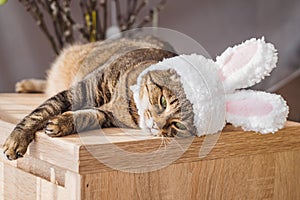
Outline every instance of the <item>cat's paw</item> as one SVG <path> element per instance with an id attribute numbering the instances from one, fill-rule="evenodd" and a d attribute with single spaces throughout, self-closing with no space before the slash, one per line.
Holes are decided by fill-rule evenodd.
<path id="1" fill-rule="evenodd" d="M 45 132 L 48 136 L 55 137 L 65 136 L 70 134 L 74 132 L 74 122 L 73 124 L 74 119 L 73 112 L 70 111 L 54 117 L 48 121 L 45 128 Z"/>
<path id="2" fill-rule="evenodd" d="M 17 130 L 14 130 L 9 137 L 8 137 L 3 145 L 3 152 L 7 158 L 7 159 L 12 160 L 19 159 L 17 158 L 24 157 L 22 156 L 26 153 L 28 145 L 29 145 L 32 140 L 32 139 L 28 137 L 28 134 L 23 134 L 25 133 Z"/>
<path id="3" fill-rule="evenodd" d="M 33 93 L 31 92 L 37 93 L 35 92 L 39 93 L 44 92 L 46 87 L 46 82 L 45 80 L 33 79 L 24 79 L 26 80 L 22 80 L 16 83 L 15 88 L 15 92 L 20 93 Z"/>
<path id="4" fill-rule="evenodd" d="M 25 79 L 27 80 L 22 80 L 16 83 L 15 88 L 15 92 L 20 93 L 27 93 L 32 91 L 34 86 L 34 85 L 31 80 L 27 79 L 29 80 Z"/>

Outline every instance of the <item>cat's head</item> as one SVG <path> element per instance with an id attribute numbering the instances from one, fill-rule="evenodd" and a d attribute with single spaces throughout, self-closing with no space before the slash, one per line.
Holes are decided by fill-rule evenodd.
<path id="1" fill-rule="evenodd" d="M 191 134 L 195 133 L 199 136 L 216 133 L 224 128 L 226 120 L 236 126 L 240 126 L 245 130 L 251 130 L 263 133 L 275 132 L 284 126 L 288 113 L 288 107 L 282 97 L 278 95 L 249 90 L 243 91 L 237 89 L 249 87 L 259 82 L 266 76 L 276 67 L 277 57 L 277 53 L 274 45 L 265 42 L 263 37 L 262 39 L 251 39 L 239 45 L 233 47 L 229 47 L 221 56 L 217 57 L 216 62 L 212 60 L 196 54 L 186 55 L 181 55 L 165 59 L 147 68 L 138 76 L 136 85 L 132 86 L 134 100 L 137 106 L 140 117 L 140 127 L 150 129 L 154 127 L 158 128 L 160 135 L 173 136 L 179 133 L 187 133 Z"/>
<path id="2" fill-rule="evenodd" d="M 203 135 L 217 132 L 222 129 L 225 123 L 224 119 L 225 109 L 223 89 L 217 72 L 218 66 L 211 60 L 195 54 L 190 55 L 181 55 L 166 59 L 156 64 L 152 65 L 147 68 L 138 76 L 136 85 L 131 86 L 133 97 L 137 107 L 140 118 L 139 127 L 149 131 L 155 135 L 162 136 L 178 136 Z M 209 76 L 205 76 L 205 74 L 213 74 Z"/>
<path id="3" fill-rule="evenodd" d="M 193 124 L 194 122 L 194 116 L 191 102 L 187 99 L 178 75 L 175 70 L 170 69 L 166 70 L 154 70 L 148 72 L 141 77 L 139 89 L 139 93 L 134 95 L 140 117 L 140 122 L 139 124 L 142 129 L 150 131 L 153 134 L 159 136 L 176 136 L 183 137 L 192 135 L 196 135 L 196 129 Z"/>

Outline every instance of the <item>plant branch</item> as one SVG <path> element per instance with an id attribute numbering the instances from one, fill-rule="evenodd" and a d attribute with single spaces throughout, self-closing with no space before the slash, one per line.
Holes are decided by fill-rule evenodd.
<path id="1" fill-rule="evenodd" d="M 29 14 L 30 14 L 49 41 L 55 53 L 58 54 L 60 49 L 61 49 L 67 44 L 71 44 L 78 40 L 78 36 L 89 42 L 92 42 L 105 39 L 106 30 L 107 30 L 109 26 L 108 21 L 109 23 L 108 14 L 112 10 L 110 6 L 114 5 L 116 7 L 117 23 L 121 31 L 125 31 L 135 27 L 139 28 L 144 26 L 152 20 L 155 13 L 159 13 L 164 7 L 167 0 L 161 0 L 155 7 L 150 9 L 145 16 L 142 16 L 142 10 L 146 8 L 148 4 L 148 0 L 110 0 L 116 2 L 113 4 L 108 2 L 109 0 L 79 0 L 79 5 L 83 18 L 83 22 L 78 22 L 72 17 L 71 0 L 19 0 L 20 3 L 23 4 Z M 44 16 L 49 17 L 51 21 L 50 25 L 45 23 Z M 51 34 L 50 29 L 54 35 Z"/>
<path id="2" fill-rule="evenodd" d="M 58 49 L 54 39 L 52 35 L 50 34 L 48 29 L 44 21 L 42 12 L 41 12 L 37 3 L 35 0 L 19 0 L 19 2 L 23 4 L 26 9 L 30 14 L 33 18 L 38 26 L 39 26 L 42 31 L 46 36 L 50 43 L 55 53 L 57 54 L 59 53 L 59 49 Z"/>

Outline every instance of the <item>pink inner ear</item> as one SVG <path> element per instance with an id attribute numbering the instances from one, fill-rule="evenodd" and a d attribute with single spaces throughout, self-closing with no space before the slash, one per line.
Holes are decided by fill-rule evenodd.
<path id="1" fill-rule="evenodd" d="M 245 99 L 233 100 L 231 101 L 226 103 L 226 108 L 227 112 L 231 114 L 245 117 L 258 116 L 263 116 L 269 114 L 273 109 L 273 108 L 272 104 L 269 103 L 256 98 L 247 98 L 249 99 Z"/>
<path id="2" fill-rule="evenodd" d="M 220 74 L 221 79 L 224 81 L 227 78 L 225 77 L 234 73 L 234 72 L 247 65 L 251 60 L 255 54 L 257 50 L 257 45 L 256 43 L 252 43 L 247 45 L 242 45 L 236 48 L 236 51 L 235 51 L 230 55 L 226 58 L 225 62 L 221 69 Z"/>

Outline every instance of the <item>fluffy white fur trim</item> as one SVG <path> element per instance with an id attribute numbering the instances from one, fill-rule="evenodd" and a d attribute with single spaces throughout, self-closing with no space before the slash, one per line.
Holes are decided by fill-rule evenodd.
<path id="1" fill-rule="evenodd" d="M 222 73 L 225 78 L 223 82 L 224 88 L 226 93 L 232 92 L 236 89 L 244 88 L 249 87 L 261 81 L 265 76 L 269 76 L 272 69 L 276 67 L 276 64 L 278 59 L 276 50 L 272 43 L 265 43 L 264 38 L 260 39 L 253 38 L 241 44 L 236 46 L 227 48 L 222 55 L 216 58 L 216 62 L 221 69 Z M 232 56 L 239 54 L 240 58 L 244 56 L 238 51 L 244 48 L 249 48 L 247 47 L 252 45 L 256 45 L 256 51 L 249 62 L 244 66 L 239 66 L 237 70 L 232 71 L 232 69 L 226 67 L 231 60 Z M 236 62 L 235 65 L 239 65 Z"/>
<path id="2" fill-rule="evenodd" d="M 157 70 L 161 70 L 174 69 L 180 77 L 180 80 L 183 86 L 186 96 L 192 104 L 194 113 L 194 124 L 197 129 L 197 134 L 198 136 L 215 133 L 221 130 L 225 124 L 225 100 L 224 91 L 218 72 L 218 66 L 211 60 L 199 55 L 193 54 L 191 55 L 182 55 L 167 59 L 160 62 L 149 67 L 142 72 L 137 79 L 137 84 L 131 87 L 138 110 L 140 116 L 144 114 L 139 111 L 143 110 L 142 105 L 140 102 L 139 95 L 142 77 L 150 71 Z"/>
<path id="3" fill-rule="evenodd" d="M 274 133 L 279 129 L 283 128 L 287 118 L 289 110 L 285 100 L 279 95 L 259 91 L 247 90 L 240 91 L 236 91 L 235 93 L 226 95 L 226 102 L 227 104 L 231 102 L 242 101 L 246 100 L 245 106 L 241 105 L 236 109 L 241 113 L 233 113 L 229 110 L 227 106 L 226 120 L 231 123 L 235 126 L 241 126 L 244 130 L 249 131 L 254 131 L 262 133 Z M 251 115 L 245 116 L 242 114 L 244 109 L 248 110 L 252 108 L 256 108 L 260 106 L 264 106 L 268 105 L 272 108 L 271 111 L 266 114 L 255 115 Z M 253 99 L 249 102 L 253 102 L 253 105 L 248 105 L 252 103 L 247 102 L 247 99 Z"/>

